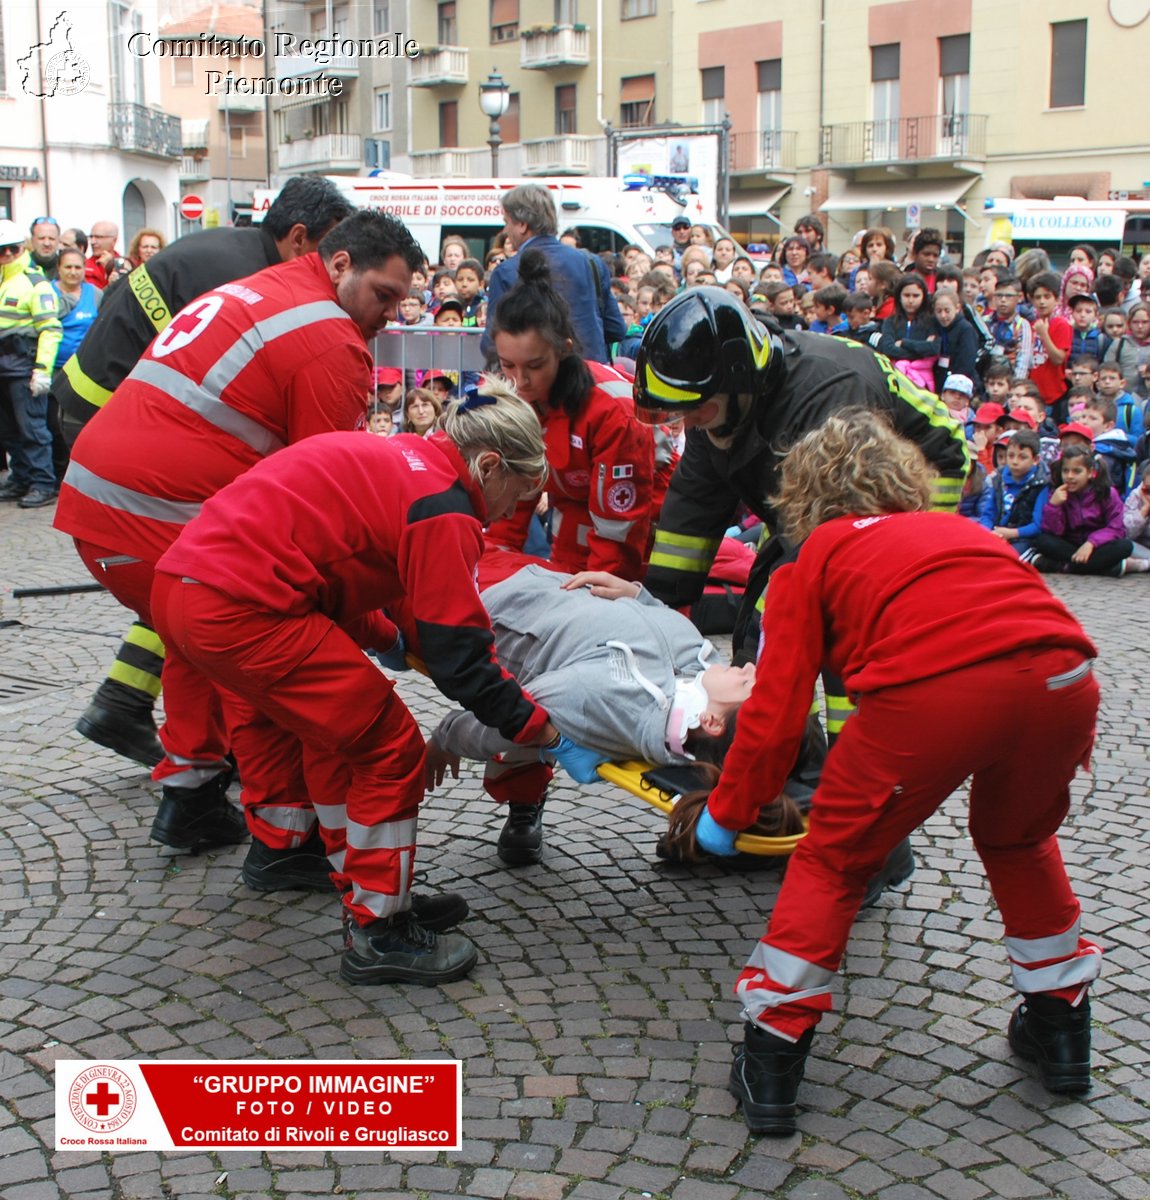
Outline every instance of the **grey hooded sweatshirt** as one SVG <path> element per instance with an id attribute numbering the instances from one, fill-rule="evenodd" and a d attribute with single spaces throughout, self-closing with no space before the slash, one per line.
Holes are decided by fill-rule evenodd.
<path id="1" fill-rule="evenodd" d="M 642 590 L 636 599 L 609 600 L 593 596 L 588 589 L 561 590 L 570 577 L 531 564 L 482 593 L 494 630 L 497 659 L 549 713 L 555 726 L 577 743 L 601 752 L 614 761 L 639 758 L 658 765 L 684 762 L 666 745 L 666 726 L 674 699 L 676 677 L 692 678 L 710 665 L 725 665 L 724 660 L 688 619 Z M 444 717 L 432 738 L 446 752 L 479 761 L 520 749 L 462 710 Z"/>

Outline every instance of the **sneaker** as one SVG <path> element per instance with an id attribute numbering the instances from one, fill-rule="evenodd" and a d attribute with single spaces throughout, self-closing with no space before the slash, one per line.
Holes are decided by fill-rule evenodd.
<path id="1" fill-rule="evenodd" d="M 0 484 L 0 501 L 18 500 L 24 496 L 29 490 L 28 485 L 21 484 L 8 478 L 3 484 Z"/>
<path id="2" fill-rule="evenodd" d="M 249 834 L 242 812 L 228 802 L 226 795 L 229 774 L 223 772 L 197 788 L 163 787 L 162 798 L 151 828 L 151 838 L 167 846 L 194 853 L 216 846 L 238 844 L 248 840 Z"/>
<path id="3" fill-rule="evenodd" d="M 74 727 L 82 736 L 129 759 L 149 768 L 155 767 L 164 757 L 164 751 L 150 710 L 136 714 L 114 711 L 93 701 L 85 710 Z"/>
<path id="4" fill-rule="evenodd" d="M 55 502 L 58 495 L 57 490 L 38 487 L 30 487 L 17 501 L 18 508 L 29 509 L 45 507 Z"/>
<path id="5" fill-rule="evenodd" d="M 353 920 L 347 923 L 345 947 L 339 973 L 344 980 L 357 985 L 399 982 L 434 985 L 455 981 L 467 975 L 477 962 L 477 949 L 469 939 L 458 933 L 438 933 L 423 927 L 410 910 L 362 926 Z"/>
<path id="6" fill-rule="evenodd" d="M 1031 564 L 1041 573 L 1060 573 L 1062 565 L 1056 560 L 1040 554 L 1036 554 L 1031 560 Z"/>
<path id="7" fill-rule="evenodd" d="M 269 847 L 257 838 L 253 839 L 241 870 L 242 881 L 256 892 L 271 892 L 285 890 L 324 891 L 333 889 L 331 877 L 332 867 L 326 855 L 318 827 L 314 827 L 307 840 L 298 847 L 279 850 Z"/>
<path id="8" fill-rule="evenodd" d="M 497 847 L 498 858 L 506 864 L 514 866 L 535 864 L 541 861 L 543 840 L 543 816 L 544 800 L 531 804 L 509 804 L 509 813 L 499 837 Z"/>
<path id="9" fill-rule="evenodd" d="M 1090 1007 L 1088 998 L 1084 998 L 1076 1008 L 1058 997 L 1037 993 L 1027 995 L 1012 1015 L 1008 1029 L 1008 1043 L 1017 1056 L 1036 1065 L 1041 1083 L 1052 1093 L 1081 1094 L 1090 1090 Z"/>

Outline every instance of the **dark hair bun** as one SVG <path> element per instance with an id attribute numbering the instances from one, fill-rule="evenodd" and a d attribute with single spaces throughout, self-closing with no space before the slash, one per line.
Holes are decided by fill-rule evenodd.
<path id="1" fill-rule="evenodd" d="M 530 249 L 519 256 L 519 278 L 522 283 L 540 283 L 551 284 L 551 275 L 549 263 L 545 256 L 540 250 Z"/>

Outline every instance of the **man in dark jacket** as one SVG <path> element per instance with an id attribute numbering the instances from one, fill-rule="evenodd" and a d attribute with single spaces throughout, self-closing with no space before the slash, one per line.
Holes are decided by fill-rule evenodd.
<path id="1" fill-rule="evenodd" d="M 487 329 L 481 343 L 484 353 L 492 353 L 490 326 L 498 301 L 518 280 L 520 254 L 527 248 L 538 249 L 548 260 L 554 287 L 567 302 L 580 345 L 576 348 L 585 358 L 602 363 L 609 362 L 608 346 L 621 340 L 626 335 L 626 328 L 610 286 L 610 275 L 602 259 L 560 242 L 557 237 L 558 223 L 554 200 L 550 192 L 540 185 L 526 184 L 509 190 L 502 198 L 505 223 L 517 252 L 515 256 L 504 260 L 493 272 L 487 289 Z"/>
<path id="2" fill-rule="evenodd" d="M 175 313 L 204 292 L 315 250 L 324 233 L 352 212 L 352 206 L 333 184 L 317 175 L 289 179 L 258 228 L 218 228 L 180 238 L 104 293 L 99 313 L 85 340 L 52 380 L 51 396 L 58 404 L 64 434 L 70 445 L 126 378 L 155 337 L 166 328 Z M 77 723 L 77 730 L 92 741 L 146 766 L 154 766 L 164 757 L 151 710 L 160 691 L 163 644 L 151 628 L 136 622 L 126 636 L 108 676 Z"/>
<path id="3" fill-rule="evenodd" d="M 773 528 L 771 500 L 777 488 L 781 448 L 817 426 L 833 411 L 856 404 L 888 413 L 896 430 L 918 445 L 937 470 L 935 506 L 955 510 L 969 462 L 963 430 L 934 395 L 915 386 L 880 355 L 859 344 L 803 332 L 784 332 L 771 322 L 765 326 L 728 293 L 717 288 L 696 288 L 683 293 L 661 310 L 650 323 L 636 361 L 635 408 L 640 419 L 657 425 L 680 415 L 689 429 L 684 454 L 673 476 L 661 514 L 646 581 L 656 597 L 676 607 L 693 602 L 701 594 L 713 557 L 741 502 Z"/>

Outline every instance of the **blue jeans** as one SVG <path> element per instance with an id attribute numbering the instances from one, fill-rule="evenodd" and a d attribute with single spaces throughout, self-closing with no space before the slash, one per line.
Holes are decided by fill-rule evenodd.
<path id="1" fill-rule="evenodd" d="M 54 492 L 58 486 L 52 462 L 52 438 L 47 419 L 48 395 L 36 397 L 30 392 L 30 378 L 0 380 L 0 441 L 9 456 L 12 482 L 26 488 L 35 487 Z"/>

